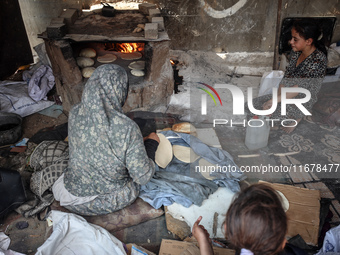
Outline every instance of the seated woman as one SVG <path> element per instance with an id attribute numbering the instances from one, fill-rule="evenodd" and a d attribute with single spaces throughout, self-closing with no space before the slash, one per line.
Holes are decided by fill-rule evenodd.
<path id="1" fill-rule="evenodd" d="M 155 171 L 154 157 L 159 141 L 157 134 L 152 133 L 143 140 L 142 134 L 137 124 L 125 115 L 122 109 L 128 94 L 128 79 L 127 74 L 123 68 L 117 65 L 107 64 L 98 67 L 86 83 L 82 97 L 82 101 L 71 110 L 69 118 L 69 151 L 70 155 L 69 164 L 63 175 L 53 185 L 53 194 L 60 204 L 71 211 L 83 215 L 98 215 L 110 213 L 123 208 L 133 203 L 138 196 L 140 185 L 146 184 L 152 177 Z"/>
<path id="2" fill-rule="evenodd" d="M 320 39 L 321 34 L 318 26 L 311 21 L 305 20 L 300 20 L 295 22 L 291 31 L 292 38 L 289 42 L 292 48 L 292 52 L 290 61 L 283 78 L 280 83 L 278 91 L 278 102 L 276 110 L 271 115 L 271 119 L 277 119 L 281 121 L 275 121 L 274 124 L 280 124 L 282 120 L 289 119 L 294 119 L 298 124 L 305 115 L 293 104 L 287 104 L 286 109 L 287 116 L 281 116 L 281 87 L 299 87 L 309 90 L 311 94 L 311 99 L 302 105 L 310 112 L 317 99 L 317 95 L 321 87 L 322 82 L 326 72 L 327 62 L 327 51 Z M 267 110 L 272 107 L 272 94 L 269 94 L 253 99 L 253 105 L 255 109 L 262 110 L 260 109 Z M 287 133 L 292 132 L 297 127 L 286 121 L 286 127 L 281 128 Z M 304 98 L 306 94 L 300 93 L 287 93 L 286 98 Z M 249 116 L 253 116 L 249 113 L 249 109 L 247 109 Z"/>

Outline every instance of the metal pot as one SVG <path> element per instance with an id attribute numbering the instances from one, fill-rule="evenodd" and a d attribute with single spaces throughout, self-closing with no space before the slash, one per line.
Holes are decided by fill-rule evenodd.
<path id="1" fill-rule="evenodd" d="M 5 145 L 11 144 L 16 142 L 20 139 L 22 132 L 22 128 L 21 126 L 22 122 L 22 118 L 21 116 L 17 114 L 4 112 L 0 112 L 0 146 Z"/>
<path id="2" fill-rule="evenodd" d="M 106 17 L 113 17 L 115 12 L 115 11 L 114 7 L 113 7 L 106 3 L 101 3 L 103 6 L 102 11 L 102 15 Z"/>

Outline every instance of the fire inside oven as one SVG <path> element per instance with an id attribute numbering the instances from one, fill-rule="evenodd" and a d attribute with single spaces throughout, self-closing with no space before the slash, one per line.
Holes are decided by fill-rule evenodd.
<path id="1" fill-rule="evenodd" d="M 105 43 L 105 50 L 109 51 L 113 51 L 126 53 L 139 52 L 144 52 L 144 43 Z"/>

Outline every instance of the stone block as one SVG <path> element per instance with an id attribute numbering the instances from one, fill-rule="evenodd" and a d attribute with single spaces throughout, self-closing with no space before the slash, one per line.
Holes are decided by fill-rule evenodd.
<path id="1" fill-rule="evenodd" d="M 63 11 L 59 17 L 60 18 L 64 18 L 67 25 L 69 26 L 73 24 L 74 24 L 74 23 L 78 17 L 78 14 L 77 9 L 66 9 L 66 11 Z"/>
<path id="2" fill-rule="evenodd" d="M 59 18 L 53 18 L 50 23 L 51 25 L 54 24 L 65 24 L 65 19 L 61 17 L 57 17 Z"/>
<path id="3" fill-rule="evenodd" d="M 66 32 L 66 25 L 64 24 L 52 24 L 48 26 L 46 30 L 48 38 L 53 38 L 51 39 L 57 38 L 61 38 L 65 36 Z"/>
<path id="4" fill-rule="evenodd" d="M 155 9 L 157 8 L 156 5 L 148 3 L 143 3 L 138 5 L 139 11 L 145 15 L 149 15 L 149 10 L 151 9 Z"/>
<path id="5" fill-rule="evenodd" d="M 158 39 L 158 23 L 146 23 L 145 26 L 145 39 Z"/>
<path id="6" fill-rule="evenodd" d="M 183 221 L 173 218 L 168 212 L 167 207 L 165 207 L 165 215 L 167 230 L 174 234 L 178 236 L 181 240 L 185 238 L 191 234 L 191 229 L 185 221 Z"/>
<path id="7" fill-rule="evenodd" d="M 164 24 L 164 18 L 162 17 L 152 17 L 152 23 L 158 23 L 158 29 L 159 31 L 163 31 L 165 29 Z"/>
<path id="8" fill-rule="evenodd" d="M 149 9 L 149 15 L 151 18 L 154 17 L 160 17 L 161 15 L 161 13 L 159 9 Z"/>

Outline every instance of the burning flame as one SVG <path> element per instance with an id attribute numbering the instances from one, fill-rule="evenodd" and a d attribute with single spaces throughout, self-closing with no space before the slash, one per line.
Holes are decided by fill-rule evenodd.
<path id="1" fill-rule="evenodd" d="M 174 61 L 170 59 L 170 61 L 171 65 L 175 65 L 175 62 Z"/>
<path id="2" fill-rule="evenodd" d="M 116 49 L 117 47 L 118 51 L 125 53 L 129 53 L 138 51 L 142 51 L 143 49 L 143 43 L 118 43 L 120 44 L 116 44 Z"/>

